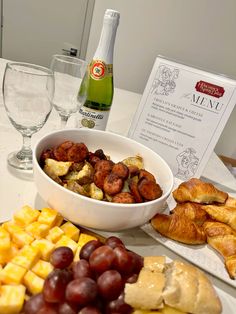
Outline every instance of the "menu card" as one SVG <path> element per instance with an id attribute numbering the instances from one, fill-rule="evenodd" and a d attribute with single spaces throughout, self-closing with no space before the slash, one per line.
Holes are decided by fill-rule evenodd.
<path id="1" fill-rule="evenodd" d="M 194 177 L 200 177 L 209 158 L 230 115 L 234 107 L 236 100 L 236 81 L 232 79 L 219 75 L 211 73 L 158 56 L 156 59 L 139 105 L 131 125 L 128 136 L 152 149 L 165 159 L 171 168 L 175 177 L 184 181 Z"/>

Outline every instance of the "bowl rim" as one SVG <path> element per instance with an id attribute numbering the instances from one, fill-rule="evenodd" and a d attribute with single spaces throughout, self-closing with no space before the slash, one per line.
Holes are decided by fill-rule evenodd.
<path id="1" fill-rule="evenodd" d="M 137 208 L 145 206 L 146 204 L 151 205 L 167 199 L 171 192 L 173 188 L 174 184 L 174 176 L 172 171 L 170 167 L 166 161 L 157 153 L 148 147 L 136 141 L 131 138 L 112 132 L 93 129 L 77 128 L 66 128 L 68 129 L 57 130 L 49 132 L 37 140 L 33 148 L 33 175 L 35 174 L 34 167 L 36 167 L 43 176 L 45 178 L 49 180 L 56 187 L 64 193 L 68 193 L 72 196 L 83 200 L 90 201 L 95 204 L 105 206 L 105 207 L 109 206 L 121 208 L 127 207 L 130 208 Z M 170 176 L 171 182 L 170 186 L 167 190 L 160 198 L 153 200 L 145 202 L 128 204 L 122 203 L 116 203 L 108 202 L 87 197 L 69 190 L 57 183 L 44 172 L 39 163 L 38 159 L 36 155 L 37 150 L 40 143 L 48 138 L 50 138 L 56 134 L 74 132 L 82 132 L 105 134 L 105 133 L 115 137 L 116 138 L 122 139 L 126 141 L 130 141 L 139 146 L 145 149 L 151 153 L 157 155 L 168 170 Z"/>

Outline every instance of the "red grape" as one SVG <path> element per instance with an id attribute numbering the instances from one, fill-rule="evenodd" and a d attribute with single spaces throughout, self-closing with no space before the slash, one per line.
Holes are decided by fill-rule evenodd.
<path id="1" fill-rule="evenodd" d="M 125 278 L 125 282 L 128 283 L 133 283 L 137 282 L 138 276 L 138 274 L 133 274 L 130 276 Z"/>
<path id="2" fill-rule="evenodd" d="M 42 293 L 40 293 L 33 296 L 25 303 L 24 308 L 24 313 L 27 314 L 37 314 L 40 309 L 46 304 L 44 299 Z"/>
<path id="3" fill-rule="evenodd" d="M 73 271 L 70 269 L 64 269 L 63 272 L 66 282 L 69 283 L 72 279 L 73 281 Z"/>
<path id="4" fill-rule="evenodd" d="M 87 260 L 83 259 L 82 259 L 78 261 L 73 263 L 72 266 L 73 273 L 74 279 L 85 277 L 89 277 L 92 278 L 92 272 L 90 268 L 90 266 Z"/>
<path id="5" fill-rule="evenodd" d="M 130 251 L 129 250 L 129 254 L 132 256 L 133 262 L 133 272 L 137 274 L 139 274 L 140 271 L 143 266 L 143 257 L 134 252 Z"/>
<path id="6" fill-rule="evenodd" d="M 55 303 L 63 301 L 65 296 L 65 289 L 68 283 L 71 279 L 70 273 L 67 270 L 55 269 L 48 275 L 44 283 L 43 292 L 44 300 L 51 303 Z"/>
<path id="7" fill-rule="evenodd" d="M 79 304 L 80 305 L 86 305 L 94 301 L 97 295 L 97 284 L 93 279 L 86 277 L 82 278 L 75 279 L 68 284 L 66 288 L 66 299 L 71 302 L 75 302 Z"/>
<path id="8" fill-rule="evenodd" d="M 100 274 L 107 270 L 111 268 L 114 260 L 115 258 L 115 254 L 112 248 L 106 245 L 103 245 L 96 249 L 90 256 L 89 261 L 91 270 L 98 274 Z"/>
<path id="9" fill-rule="evenodd" d="M 105 245 L 107 245 L 114 249 L 115 248 L 118 246 L 125 246 L 121 239 L 117 238 L 119 237 L 113 236 L 111 236 L 107 238 L 105 242 Z"/>
<path id="10" fill-rule="evenodd" d="M 113 300 L 117 298 L 123 290 L 124 286 L 122 278 L 119 272 L 115 270 L 107 270 L 99 276 L 97 280 L 98 292 L 100 296 L 107 300 Z"/>
<path id="11" fill-rule="evenodd" d="M 102 246 L 102 244 L 100 240 L 92 240 L 88 242 L 81 248 L 80 255 L 79 253 L 80 259 L 90 260 L 89 259 L 89 258 L 92 252 L 98 248 L 98 247 Z"/>
<path id="12" fill-rule="evenodd" d="M 114 252 L 116 256 L 116 257 L 113 263 L 115 269 L 118 270 L 121 274 L 125 274 L 127 275 L 132 273 L 134 268 L 133 258 L 125 248 L 126 247 L 119 246 L 114 249 Z"/>
<path id="13" fill-rule="evenodd" d="M 74 256 L 73 252 L 71 248 L 64 246 L 63 246 L 56 248 L 52 253 L 50 259 L 50 263 L 56 268 L 65 269 L 63 268 L 69 267 L 73 260 Z"/>
<path id="14" fill-rule="evenodd" d="M 78 307 L 77 305 L 72 303 L 65 302 L 60 304 L 59 303 L 58 310 L 58 314 L 77 314 L 78 312 Z"/>
<path id="15" fill-rule="evenodd" d="M 41 308 L 37 313 L 38 314 L 58 314 L 57 307 L 57 305 L 53 304 L 47 304 Z"/>
<path id="16" fill-rule="evenodd" d="M 102 314 L 102 313 L 97 307 L 93 306 L 89 305 L 91 306 L 87 306 L 81 309 L 78 314 Z"/>
<path id="17" fill-rule="evenodd" d="M 106 307 L 106 314 L 117 314 L 115 313 L 124 314 L 128 314 L 132 312 L 132 307 L 126 303 L 125 304 L 124 297 L 124 292 L 122 292 L 119 297 L 115 300 L 109 301 Z"/>

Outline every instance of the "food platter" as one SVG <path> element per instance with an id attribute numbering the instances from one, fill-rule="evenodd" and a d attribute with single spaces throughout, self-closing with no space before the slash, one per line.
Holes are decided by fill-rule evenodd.
<path id="1" fill-rule="evenodd" d="M 220 298 L 222 305 L 223 309 L 222 314 L 231 313 L 233 310 L 233 306 L 235 302 L 235 301 L 231 296 L 229 300 L 229 297 L 225 292 L 218 288 L 214 287 L 218 295 Z M 87 230 L 89 229 L 79 226 L 75 226 L 75 228 L 78 228 L 77 231 L 79 230 L 80 234 L 86 234 L 87 236 L 91 236 L 95 238 L 100 240 L 103 243 L 107 243 L 107 237 L 102 236 L 92 230 Z M 71 223 L 65 220 L 61 220 L 62 216 L 58 216 L 57 218 L 61 218 L 59 220 L 57 219 L 54 221 L 60 221 L 59 224 L 66 233 L 66 229 L 63 229 L 64 224 L 69 223 Z M 19 219 L 17 220 L 18 224 L 22 219 L 22 215 L 17 215 L 19 216 L 14 216 L 15 219 Z M 50 213 L 51 210 L 45 209 L 43 209 L 44 214 L 45 213 Z M 42 218 L 41 216 L 36 216 L 41 218 L 37 218 L 40 223 L 42 223 Z M 172 260 L 168 258 L 166 258 L 166 262 L 168 263 L 172 262 Z M 4 228 L 7 228 L 7 223 L 6 221 L 5 225 L 6 225 Z M 36 236 L 37 231 L 38 230 L 34 230 Z M 40 215 L 43 212 L 39 211 Z M 51 236 L 50 238 L 52 242 L 53 241 Z M 68 232 L 72 232 L 70 231 L 68 229 Z M 48 215 L 47 218 L 48 220 Z M 50 221 L 49 219 L 48 222 Z M 28 231 L 31 229 L 27 230 Z"/>

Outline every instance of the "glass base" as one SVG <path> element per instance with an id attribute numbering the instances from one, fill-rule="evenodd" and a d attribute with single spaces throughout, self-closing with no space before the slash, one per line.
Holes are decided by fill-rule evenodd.
<path id="1" fill-rule="evenodd" d="M 20 152 L 13 152 L 8 155 L 7 160 L 9 165 L 15 168 L 25 170 L 32 170 L 33 168 L 32 160 L 32 156 L 29 156 L 23 157 Z"/>

